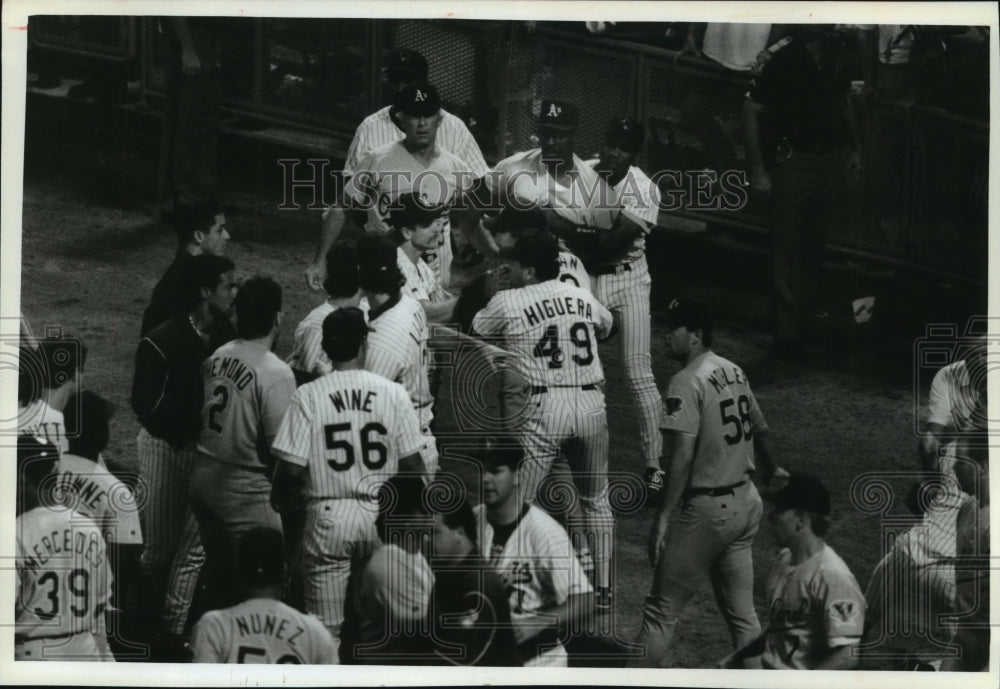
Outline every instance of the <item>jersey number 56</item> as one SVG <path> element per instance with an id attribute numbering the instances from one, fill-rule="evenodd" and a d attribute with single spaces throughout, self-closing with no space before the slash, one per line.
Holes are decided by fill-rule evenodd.
<path id="1" fill-rule="evenodd" d="M 324 431 L 326 448 L 336 454 L 327 458 L 328 465 L 336 471 L 346 471 L 355 465 L 356 448 L 352 440 L 338 435 L 345 433 L 353 438 L 352 423 L 325 424 Z M 379 470 L 387 463 L 388 449 L 384 442 L 388 430 L 379 422 L 370 422 L 360 429 L 360 451 L 362 462 L 368 470 Z"/>

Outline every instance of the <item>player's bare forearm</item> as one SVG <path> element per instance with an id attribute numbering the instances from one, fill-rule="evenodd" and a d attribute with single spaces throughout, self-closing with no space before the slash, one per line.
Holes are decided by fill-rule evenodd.
<path id="1" fill-rule="evenodd" d="M 753 439 L 755 453 L 755 457 L 761 469 L 761 478 L 764 485 L 768 484 L 779 470 L 774 451 L 772 436 L 770 429 L 766 428 L 755 428 Z"/>
<path id="2" fill-rule="evenodd" d="M 492 235 L 482 223 L 482 213 L 472 208 L 467 208 L 459 210 L 454 210 L 451 214 L 451 220 L 453 225 L 460 229 L 471 245 L 481 254 L 486 257 L 492 258 L 499 256 L 499 249 Z"/>
<path id="3" fill-rule="evenodd" d="M 422 302 L 428 322 L 442 324 L 450 322 L 453 311 L 458 298 L 456 297 L 451 297 L 443 301 L 434 303 L 428 302 Z"/>
<path id="4" fill-rule="evenodd" d="M 858 665 L 858 659 L 854 654 L 854 645 L 840 646 L 812 669 L 819 670 L 850 670 L 855 669 Z"/>
<path id="5" fill-rule="evenodd" d="M 665 481 L 659 505 L 653 521 L 648 544 L 648 555 L 651 566 L 655 567 L 667 530 L 670 516 L 680 504 L 685 490 L 693 461 L 696 436 L 689 434 L 669 431 L 665 434 L 665 446 L 671 450 L 665 468 Z"/>

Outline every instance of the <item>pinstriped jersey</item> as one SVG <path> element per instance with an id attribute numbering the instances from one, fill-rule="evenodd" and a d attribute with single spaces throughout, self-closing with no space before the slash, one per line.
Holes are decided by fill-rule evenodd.
<path id="1" fill-rule="evenodd" d="M 408 151 L 401 140 L 371 151 L 360 160 L 356 171 L 344 186 L 345 197 L 353 200 L 356 205 L 368 211 L 366 232 L 387 235 L 393 230 L 387 222 L 391 207 L 401 194 L 416 191 L 425 196 L 431 205 L 451 204 L 457 193 L 468 189 L 476 178 L 461 159 L 440 146 L 436 147 L 434 159 L 429 166 L 416 158 Z M 446 223 L 442 235 L 442 243 L 450 239 L 450 225 Z"/>
<path id="2" fill-rule="evenodd" d="M 495 530 L 487 519 L 485 505 L 475 507 L 479 530 L 480 553 L 500 575 L 506 588 L 516 640 L 520 643 L 532 638 L 545 628 L 552 626 L 551 622 L 537 616 L 536 611 L 565 602 L 570 595 L 591 592 L 592 587 L 578 559 L 565 529 L 540 508 L 530 505 L 520 516 L 504 544 L 494 544 Z M 537 629 L 532 628 L 532 620 L 537 620 Z"/>
<path id="3" fill-rule="evenodd" d="M 440 280 L 423 258 L 419 256 L 416 263 L 408 257 L 400 246 L 397 250 L 397 263 L 406 281 L 402 289 L 403 293 L 418 301 L 436 303 L 446 300 L 451 296 L 442 286 Z"/>
<path id="4" fill-rule="evenodd" d="M 360 161 L 369 153 L 378 148 L 403 139 L 404 134 L 391 119 L 390 114 L 391 106 L 387 106 L 366 117 L 358 127 L 350 145 L 344 167 L 345 176 L 349 176 L 359 169 Z M 472 172 L 474 177 L 482 177 L 487 173 L 488 168 L 478 145 L 465 124 L 460 118 L 442 109 L 441 113 L 442 117 L 436 136 L 438 145 L 454 154 L 464 162 L 465 168 Z"/>
<path id="5" fill-rule="evenodd" d="M 242 602 L 230 608 L 206 612 L 197 623 L 192 632 L 191 644 L 195 663 L 262 664 L 338 664 L 334 641 L 330 633 L 316 617 L 300 612 L 278 600 L 267 598 L 254 598 Z"/>
<path id="6" fill-rule="evenodd" d="M 550 175 L 541 158 L 541 149 L 533 149 L 528 151 L 517 153 L 497 163 L 492 174 L 486 176 L 487 185 L 503 197 L 516 199 L 519 204 L 526 205 L 535 204 L 552 209 L 560 216 L 577 225 L 611 230 L 618 213 L 615 192 L 593 169 L 577 156 L 573 155 L 574 169 L 563 181 L 558 181 Z"/>
<path id="7" fill-rule="evenodd" d="M 531 386 L 578 386 L 602 383 L 604 379 L 602 367 L 598 355 L 598 338 L 606 338 L 612 328 L 612 315 L 590 292 L 557 279 L 498 292 L 473 319 L 473 328 L 480 336 L 502 336 L 505 348 L 512 352 Z"/>
<path id="8" fill-rule="evenodd" d="M 767 425 L 746 377 L 740 367 L 709 350 L 697 356 L 671 378 L 663 403 L 660 428 L 698 436 L 690 477 L 690 486 L 696 488 L 716 488 L 740 483 L 755 468 L 753 437 L 755 432 L 767 429 Z"/>
<path id="9" fill-rule="evenodd" d="M 16 555 L 17 595 L 15 609 L 16 634 L 31 638 L 46 637 L 83 633 L 104 633 L 104 612 L 110 598 L 113 578 L 106 552 L 106 544 L 99 527 L 89 518 L 68 508 L 40 506 L 16 516 Z"/>
<path id="10" fill-rule="evenodd" d="M 821 551 L 799 565 L 792 565 L 790 549 L 782 549 L 770 577 L 767 590 L 770 598 L 769 621 L 765 636 L 765 649 L 761 658 L 764 669 L 813 669 L 839 647 L 860 643 L 864 626 L 866 602 L 855 578 L 846 564 L 832 548 L 825 544 Z"/>
<path id="11" fill-rule="evenodd" d="M 324 301 L 303 318 L 296 327 L 294 332 L 292 350 L 285 362 L 293 369 L 317 375 L 329 373 L 332 369 L 329 359 L 322 349 L 322 324 L 326 317 L 338 308 L 327 301 Z M 368 302 L 363 297 L 358 306 L 363 312 L 367 320 L 368 312 Z"/>
<path id="12" fill-rule="evenodd" d="M 363 370 L 333 371 L 297 389 L 271 449 L 285 461 L 306 468 L 305 495 L 311 499 L 350 498 L 369 500 L 383 482 L 397 473 L 399 458 L 418 452 L 423 443 L 415 412 L 403 387 L 378 375 Z"/>
<path id="13" fill-rule="evenodd" d="M 630 166 L 624 177 L 613 187 L 623 214 L 644 229 L 647 236 L 658 223 L 661 196 L 658 186 L 638 166 Z M 645 248 L 645 234 L 637 239 L 623 258 L 628 262 L 642 257 Z M 593 167 L 600 161 L 597 159 L 586 161 L 589 166 Z"/>
<path id="14" fill-rule="evenodd" d="M 403 385 L 417 413 L 421 429 L 427 429 L 433 418 L 432 410 L 433 400 L 430 390 L 429 379 L 431 363 L 428 347 L 428 332 L 426 315 L 420 303 L 407 295 L 400 295 L 370 312 L 370 326 L 375 330 L 368 335 L 365 369 Z"/>
<path id="15" fill-rule="evenodd" d="M 591 291 L 590 279 L 582 260 L 570 252 L 564 251 L 560 251 L 559 258 L 560 273 L 558 279 L 563 282 Z"/>
<path id="16" fill-rule="evenodd" d="M 295 379 L 290 367 L 260 343 L 239 339 L 221 346 L 202 365 L 204 384 L 204 402 L 202 410 L 202 429 L 197 444 L 198 451 L 222 462 L 246 468 L 258 469 L 270 465 L 266 442 L 276 434 L 295 388 Z"/>

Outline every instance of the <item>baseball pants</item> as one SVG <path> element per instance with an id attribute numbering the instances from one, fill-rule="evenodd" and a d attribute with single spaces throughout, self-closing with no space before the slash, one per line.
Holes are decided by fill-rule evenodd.
<path id="1" fill-rule="evenodd" d="M 520 487 L 525 500 L 558 507 L 568 499 L 558 493 L 557 483 L 544 481 L 560 452 L 567 458 L 580 499 L 582 526 L 594 560 L 596 586 L 609 586 L 614 523 L 614 517 L 608 498 L 608 456 L 609 442 L 604 393 L 595 387 L 589 390 L 578 387 L 550 387 L 544 392 L 535 392 L 530 403 L 536 410 L 518 431 L 527 458 L 520 472 Z"/>
<path id="2" fill-rule="evenodd" d="M 377 514 L 377 503 L 365 505 L 356 499 L 337 499 L 313 500 L 307 504 L 303 536 L 301 564 L 306 611 L 314 615 L 325 625 L 339 645 L 340 628 L 343 623 L 347 589 L 353 560 L 368 555 L 380 541 L 374 527 Z"/>
<path id="3" fill-rule="evenodd" d="M 647 464 L 658 464 L 664 446 L 659 426 L 662 401 L 652 371 L 650 305 L 651 280 L 645 256 L 630 263 L 619 265 L 614 272 L 592 277 L 595 297 L 611 312 L 619 325 L 621 361 L 630 395 L 638 418 L 641 449 Z"/>
<path id="4" fill-rule="evenodd" d="M 748 481 L 729 494 L 721 496 L 699 495 L 687 499 L 671 517 L 662 550 L 656 566 L 651 592 L 646 598 L 641 629 L 637 643 L 645 648 L 645 656 L 636 663 L 641 667 L 663 667 L 679 616 L 686 603 L 698 590 L 706 578 L 711 580 L 717 604 L 728 626 L 734 648 L 739 648 L 757 637 L 761 630 L 753 602 L 753 570 L 751 546 L 763 512 L 762 501 L 753 483 Z"/>
<path id="5" fill-rule="evenodd" d="M 189 491 L 192 509 L 198 523 L 205 552 L 205 573 L 210 591 L 202 611 L 229 607 L 237 602 L 234 564 L 237 544 L 240 535 L 256 527 L 265 527 L 282 532 L 282 520 L 269 503 L 271 485 L 263 471 L 256 471 L 219 461 L 199 453 L 191 472 Z"/>
<path id="6" fill-rule="evenodd" d="M 78 662 L 83 661 L 116 662 L 102 633 L 81 632 L 63 637 L 48 637 L 21 639 L 16 638 L 14 648 L 15 661 L 63 661 Z"/>
<path id="7" fill-rule="evenodd" d="M 156 584 L 165 585 L 162 619 L 165 630 L 175 634 L 182 634 L 204 560 L 204 554 L 195 517 L 191 511 L 188 495 L 188 482 L 190 470 L 197 453 L 193 446 L 187 446 L 176 452 L 166 441 L 153 437 L 142 427 L 137 438 L 140 480 L 146 485 L 146 501 L 139 513 L 144 539 L 144 548 L 141 561 L 144 572 Z"/>

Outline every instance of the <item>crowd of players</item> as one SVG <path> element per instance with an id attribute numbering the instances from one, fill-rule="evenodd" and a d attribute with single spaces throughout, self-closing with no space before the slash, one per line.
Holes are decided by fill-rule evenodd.
<path id="1" fill-rule="evenodd" d="M 824 542 L 832 500 L 821 480 L 778 467 L 766 422 L 740 366 L 712 352 L 713 320 L 709 308 L 683 296 L 667 306 L 667 352 L 681 367 L 659 395 L 650 358 L 650 279 L 643 248 L 658 213 L 657 187 L 632 163 L 642 144 L 643 126 L 627 117 L 611 120 L 600 158 L 585 162 L 572 151 L 579 114 L 573 103 L 545 99 L 538 114 L 539 148 L 515 154 L 489 170 L 461 122 L 442 110 L 422 57 L 406 50 L 391 56 L 393 103 L 361 123 L 346 167 L 348 182 L 324 217 L 320 245 L 305 278 L 328 295 L 295 329 L 292 353 L 284 362 L 271 351 L 282 324 L 282 287 L 266 276 L 236 281 L 224 215 L 211 203 L 184 204 L 173 217 L 181 245 L 144 315 L 135 360 L 131 405 L 141 424 L 134 493 L 103 466 L 111 405 L 78 386 L 86 350 L 24 335 L 19 440 L 17 659 L 561 666 L 611 656 L 636 666 L 663 667 L 683 606 L 709 578 L 735 650 L 720 666 L 840 670 L 857 666 L 867 648 L 892 648 L 912 665 L 941 667 L 941 660 L 895 641 L 893 572 L 913 577 L 913 597 L 933 589 L 931 617 L 963 608 L 984 615 L 982 578 L 961 576 L 986 555 L 988 516 L 982 424 L 985 399 L 984 340 L 936 377 L 922 458 L 936 499 L 919 501 L 940 544 L 918 534 L 888 553 L 864 595 L 846 563 Z M 644 496 L 655 509 L 648 554 L 654 573 L 638 639 L 631 649 L 593 632 L 614 611 L 614 515 L 608 495 L 609 433 L 598 344 L 616 335 L 639 424 Z M 501 384 L 492 427 L 449 446 L 435 435 L 434 408 L 441 377 L 436 364 L 455 353 L 456 342 Z M 767 625 L 761 626 L 754 608 L 751 547 L 764 513 L 761 495 L 771 504 L 770 521 L 782 553 L 769 581 Z M 944 669 L 979 669 L 985 665 L 983 628 L 949 624 L 941 633 L 963 650 Z M 441 466 L 441 450 L 474 466 L 480 503 L 474 507 Z M 485 268 L 454 297 L 451 265 L 478 254 Z M 455 408 L 476 405 L 478 377 L 451 386 Z M 569 499 L 551 497 L 571 483 Z M 28 370 L 46 371 L 42 385 Z"/>

